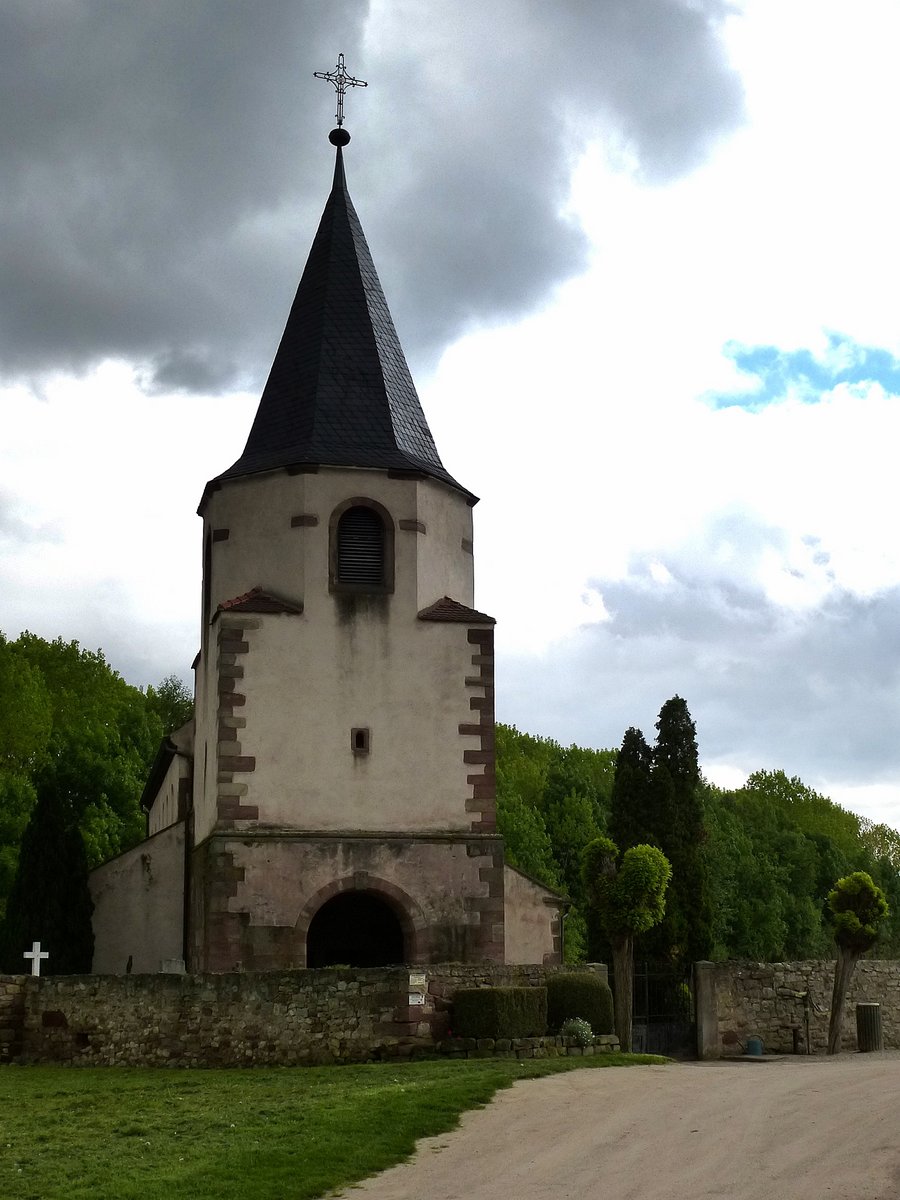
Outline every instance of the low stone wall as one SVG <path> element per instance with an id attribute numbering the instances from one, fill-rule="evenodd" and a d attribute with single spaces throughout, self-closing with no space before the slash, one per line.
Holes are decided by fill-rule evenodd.
<path id="1" fill-rule="evenodd" d="M 795 1052 L 825 1053 L 826 1048 L 835 965 L 833 961 L 811 961 L 780 963 L 729 962 L 694 965 L 699 1054 L 706 1059 L 743 1054 L 749 1037 L 760 1037 L 766 1052 L 789 1054 Z M 847 996 L 842 1026 L 842 1050 L 857 1050 L 855 1007 L 858 1002 L 880 1003 L 884 1049 L 900 1049 L 900 962 L 862 959 L 857 965 Z"/>
<path id="2" fill-rule="evenodd" d="M 0 977 L 0 997 L 7 988 L 18 997 L 20 1020 L 15 1040 L 0 1030 L 0 1061 L 7 1061 L 136 1066 L 227 1066 L 315 1064 L 434 1053 L 447 1032 L 453 995 L 457 989 L 484 986 L 538 986 L 563 967 L 447 964 L 422 968 L 330 969 L 250 974 Z M 581 968 L 607 977 L 605 965 Z"/>
<path id="3" fill-rule="evenodd" d="M 584 1046 L 571 1037 L 546 1037 L 507 1039 L 450 1038 L 436 1044 L 437 1054 L 453 1058 L 513 1058 L 517 1059 L 589 1056 L 607 1053 L 617 1053 L 621 1047 L 615 1034 L 597 1035 L 589 1046 Z"/>
<path id="4" fill-rule="evenodd" d="M 21 1053 L 25 998 L 25 977 L 0 977 L 0 1063 L 12 1061 Z"/>

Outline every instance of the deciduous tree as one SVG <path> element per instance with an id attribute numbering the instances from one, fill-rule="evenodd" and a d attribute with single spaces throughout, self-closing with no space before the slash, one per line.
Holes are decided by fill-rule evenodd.
<path id="1" fill-rule="evenodd" d="M 671 868 L 666 856 L 655 846 L 641 845 L 627 849 L 621 857 L 615 843 L 607 838 L 598 838 L 589 843 L 584 852 L 583 867 L 585 889 L 593 920 L 599 925 L 612 947 L 615 992 L 615 1015 L 616 1033 L 623 1051 L 630 1052 L 632 1037 L 633 985 L 633 949 L 635 936 L 644 933 L 660 922 L 665 912 L 666 891 L 671 875 Z"/>
<path id="2" fill-rule="evenodd" d="M 866 872 L 855 872 L 839 880 L 827 898 L 838 951 L 835 972 L 827 1051 L 831 1055 L 839 1052 L 841 1044 L 841 1025 L 847 990 L 859 958 L 873 947 L 878 938 L 880 924 L 888 914 L 888 906 L 883 892 Z"/>

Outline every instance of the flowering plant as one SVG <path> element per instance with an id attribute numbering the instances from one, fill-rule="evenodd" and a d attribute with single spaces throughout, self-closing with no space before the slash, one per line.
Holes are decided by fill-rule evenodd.
<path id="1" fill-rule="evenodd" d="M 573 1040 L 580 1046 L 585 1047 L 593 1044 L 593 1031 L 588 1021 L 582 1018 L 568 1018 L 560 1028 L 560 1035 Z"/>

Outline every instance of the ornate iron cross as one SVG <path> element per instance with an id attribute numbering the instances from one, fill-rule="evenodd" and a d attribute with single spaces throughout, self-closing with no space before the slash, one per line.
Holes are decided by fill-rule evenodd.
<path id="1" fill-rule="evenodd" d="M 340 52 L 335 69 L 329 72 L 314 72 L 314 77 L 327 80 L 333 84 L 337 95 L 337 103 L 336 120 L 338 128 L 343 125 L 343 109 L 344 97 L 348 87 L 368 87 L 367 82 L 356 78 L 347 73 L 344 63 L 344 55 Z"/>

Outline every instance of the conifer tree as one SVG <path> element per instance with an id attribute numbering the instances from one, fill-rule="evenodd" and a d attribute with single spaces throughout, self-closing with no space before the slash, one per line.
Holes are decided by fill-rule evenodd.
<path id="1" fill-rule="evenodd" d="M 625 733 L 617 758 L 612 790 L 609 823 L 610 838 L 623 849 L 640 844 L 660 845 L 660 837 L 652 803 L 651 774 L 653 758 L 652 752 L 640 730 L 631 726 Z"/>
<path id="2" fill-rule="evenodd" d="M 691 962 L 709 957 L 712 947 L 712 927 L 706 862 L 704 856 L 705 833 L 695 726 L 685 701 L 677 695 L 664 704 L 659 715 L 651 778 L 652 805 L 655 812 L 657 841 L 672 865 L 672 878 L 664 919 L 645 944 L 646 950 L 686 970 Z"/>
<path id="3" fill-rule="evenodd" d="M 18 865 L 9 898 L 0 940 L 4 970 L 19 974 L 25 971 L 22 955 L 37 940 L 50 952 L 49 974 L 87 973 L 91 971 L 94 938 L 91 921 L 93 906 L 88 886 L 88 862 L 83 840 L 77 824 L 76 808 L 65 787 L 53 772 L 47 772 L 37 784 L 37 801 L 23 836 Z"/>

